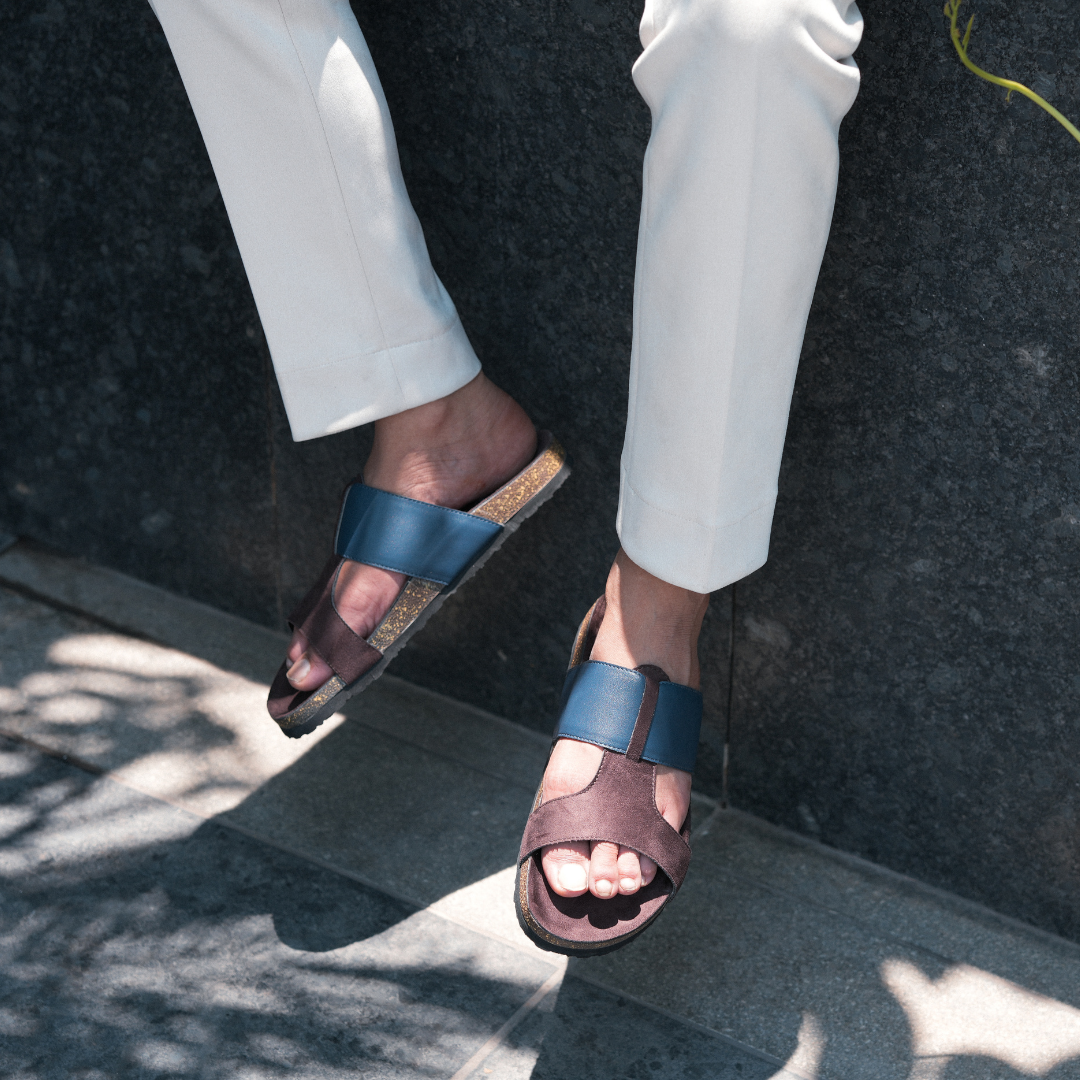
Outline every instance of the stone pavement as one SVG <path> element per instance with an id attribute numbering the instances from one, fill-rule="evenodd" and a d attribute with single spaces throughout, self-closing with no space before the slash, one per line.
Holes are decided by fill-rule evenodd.
<path id="1" fill-rule="evenodd" d="M 843 1080 L 995 1080 L 1008 1077 L 1080 1078 L 1080 947 L 699 799 L 693 865 L 684 891 L 649 935 L 614 955 L 568 965 L 531 947 L 515 926 L 510 893 L 518 837 L 546 752 L 546 740 L 524 728 L 387 676 L 313 736 L 297 741 L 282 739 L 262 711 L 266 684 L 277 665 L 284 637 L 120 575 L 18 544 L 0 556 L 0 970 L 0 1075 L 26 1080 L 132 1078 L 408 1077 L 483 1078 L 685 1078 Z"/>

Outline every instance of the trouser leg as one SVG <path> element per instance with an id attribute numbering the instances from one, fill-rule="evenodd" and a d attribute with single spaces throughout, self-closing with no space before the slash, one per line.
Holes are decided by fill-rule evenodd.
<path id="1" fill-rule="evenodd" d="M 298 441 L 353 427 L 442 397 L 468 383 L 481 370 L 451 300 L 431 267 L 421 229 L 403 184 L 389 111 L 368 50 L 347 0 L 151 0 L 167 37 L 204 138 L 259 311 L 294 436 Z"/>
<path id="2" fill-rule="evenodd" d="M 635 292 L 634 335 L 627 430 L 623 458 L 618 532 L 624 549 L 637 564 L 672 584 L 700 592 L 711 592 L 751 572 L 766 561 L 782 449 L 798 357 L 833 210 L 838 166 L 837 129 L 857 94 L 859 73 L 851 57 L 860 39 L 862 19 L 853 0 L 648 0 L 640 28 L 644 49 L 633 70 L 635 82 L 652 111 L 653 129 L 646 155 Z"/>

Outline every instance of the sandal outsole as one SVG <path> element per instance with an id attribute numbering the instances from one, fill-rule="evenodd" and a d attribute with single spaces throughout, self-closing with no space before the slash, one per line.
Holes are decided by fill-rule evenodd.
<path id="1" fill-rule="evenodd" d="M 548 940 L 540 936 L 530 925 L 520 899 L 520 878 L 523 868 L 519 867 L 518 875 L 515 880 L 515 911 L 519 926 L 529 940 L 536 946 L 544 951 L 581 959 L 606 955 L 628 945 L 654 924 L 669 907 L 669 903 L 663 904 L 652 917 L 630 933 L 603 946 L 591 948 L 583 947 L 565 939 L 557 938 L 553 935 L 554 940 Z"/>

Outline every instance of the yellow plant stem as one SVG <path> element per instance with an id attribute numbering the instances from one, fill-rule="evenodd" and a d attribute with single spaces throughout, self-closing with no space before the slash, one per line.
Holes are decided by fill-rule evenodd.
<path id="1" fill-rule="evenodd" d="M 1010 97 L 1013 92 L 1020 93 L 1034 102 L 1058 121 L 1076 140 L 1080 143 L 1080 130 L 1046 100 L 1019 82 L 1000 78 L 978 67 L 968 57 L 968 47 L 974 21 L 974 15 L 968 22 L 965 34 L 962 39 L 958 25 L 959 10 L 963 0 L 947 0 L 943 13 L 950 19 L 950 35 L 956 50 L 963 64 L 978 77 L 1006 89 Z"/>

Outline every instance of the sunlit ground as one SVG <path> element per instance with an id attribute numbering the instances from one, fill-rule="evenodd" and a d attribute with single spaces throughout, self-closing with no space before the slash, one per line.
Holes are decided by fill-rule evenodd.
<path id="1" fill-rule="evenodd" d="M 308 740 L 267 739 L 264 687 L 180 652 L 111 634 L 71 630 L 71 622 L 20 600 L 4 614 L 0 696 L 0 729 L 90 763 L 116 784 L 12 746 L 0 756 L 5 803 L 0 808 L 0 939 L 5 987 L 0 1008 L 0 1034 L 20 1048 L 21 1078 L 53 1076 L 60 1061 L 80 1063 L 67 1074 L 90 1080 L 113 1075 L 109 1054 L 128 1069 L 169 1076 L 451 1076 L 476 1071 L 513 1050 L 513 1075 L 574 1075 L 550 1043 L 585 1014 L 562 980 L 565 963 L 524 946 L 509 902 L 513 867 L 489 873 L 462 847 L 461 881 L 420 910 L 317 864 L 327 857 L 312 849 L 313 863 L 255 842 L 214 820 L 271 788 L 340 725 L 338 717 Z M 865 959 L 894 1010 L 875 1017 L 908 1052 L 899 1060 L 867 1062 L 866 1076 L 940 1080 L 971 1076 L 1080 1077 L 1080 1009 L 967 963 L 925 966 L 887 951 Z M 811 971 L 798 986 L 811 988 L 806 1001 L 787 1000 L 776 1021 L 788 1074 L 814 1080 L 840 1075 L 830 1063 L 830 1050 L 868 1024 L 855 997 L 820 1008 Z M 657 962 L 678 966 L 679 948 L 700 954 L 700 940 L 663 939 L 669 952 Z M 546 1035 L 524 1037 L 532 1010 L 543 1017 Z M 740 997 L 727 1002 L 729 1029 L 738 1029 Z M 646 1039 L 658 1046 L 674 1022 L 664 1021 Z M 730 912 L 728 926 L 753 923 L 753 912 Z M 653 989 L 646 983 L 622 990 L 648 1002 Z M 283 802 L 279 816 L 286 825 L 299 806 Z M 477 830 L 475 816 L 443 827 Z M 501 1028 L 513 1016 L 522 1041 Z M 99 1053 L 104 1064 L 87 1070 L 86 1059 Z M 306 843 L 297 817 L 296 848 Z M 393 850 L 394 834 L 375 839 Z M 347 814 L 348 798 L 332 804 Z"/>

